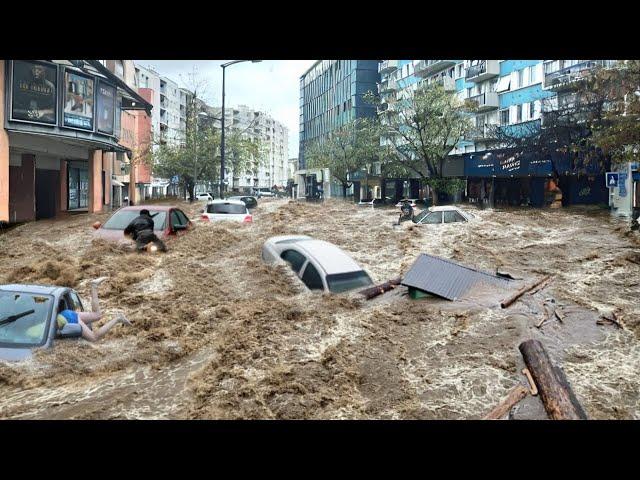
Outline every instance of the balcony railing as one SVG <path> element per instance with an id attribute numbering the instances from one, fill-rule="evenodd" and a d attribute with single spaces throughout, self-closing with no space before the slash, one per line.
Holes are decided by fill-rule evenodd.
<path id="1" fill-rule="evenodd" d="M 470 97 L 468 100 L 474 102 L 478 103 L 478 111 L 484 111 L 496 109 L 499 107 L 499 100 L 497 92 L 486 92 L 481 94 Z"/>
<path id="2" fill-rule="evenodd" d="M 544 77 L 543 88 L 553 90 L 561 90 L 574 87 L 580 81 L 588 77 L 596 68 L 601 67 L 607 68 L 612 66 L 613 62 L 608 60 L 589 60 L 553 71 L 549 71 L 546 67 L 551 64 L 545 65 L 545 73 Z"/>
<path id="3" fill-rule="evenodd" d="M 426 87 L 433 84 L 438 84 L 442 86 L 445 91 L 455 91 L 456 89 L 455 81 L 453 78 L 446 76 L 441 77 L 430 79 L 424 79 L 419 81 L 419 87 Z"/>
<path id="4" fill-rule="evenodd" d="M 485 80 L 500 75 L 500 69 L 499 64 L 497 60 L 481 60 L 478 64 L 470 66 L 466 70 L 465 76 L 468 81 L 480 82 Z"/>
<path id="5" fill-rule="evenodd" d="M 456 61 L 454 60 L 420 60 L 414 67 L 414 73 L 416 76 L 420 76 L 424 77 L 440 71 L 444 69 L 455 65 Z"/>
<path id="6" fill-rule="evenodd" d="M 495 139 L 496 137 L 496 125 L 485 125 L 481 126 L 475 127 L 470 130 L 464 135 L 464 139 L 468 141 L 479 141 Z"/>
<path id="7" fill-rule="evenodd" d="M 390 73 L 394 71 L 398 68 L 398 60 L 383 60 L 379 65 L 379 73 L 384 74 Z"/>
<path id="8" fill-rule="evenodd" d="M 393 80 L 388 80 L 381 82 L 379 85 L 379 93 L 382 94 L 395 92 L 397 89 L 397 82 Z"/>

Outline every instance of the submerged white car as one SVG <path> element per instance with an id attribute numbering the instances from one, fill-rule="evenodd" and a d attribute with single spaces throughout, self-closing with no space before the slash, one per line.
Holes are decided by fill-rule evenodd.
<path id="1" fill-rule="evenodd" d="M 262 250 L 262 259 L 268 263 L 275 263 L 281 261 L 286 261 L 309 290 L 323 290 L 327 292 L 338 293 L 369 286 L 373 283 L 369 275 L 346 253 L 335 245 L 321 240 L 317 240 L 307 236 L 276 236 L 266 241 Z"/>
<path id="2" fill-rule="evenodd" d="M 417 224 L 436 224 L 473 221 L 476 217 L 472 214 L 464 211 L 454 206 L 435 206 L 422 211 L 413 217 L 412 221 Z"/>
<path id="3" fill-rule="evenodd" d="M 206 222 L 219 221 L 233 221 L 247 223 L 252 223 L 252 217 L 245 203 L 240 200 L 233 200 L 229 199 L 223 200 L 219 200 L 208 201 L 208 203 L 201 213 L 201 220 Z"/>

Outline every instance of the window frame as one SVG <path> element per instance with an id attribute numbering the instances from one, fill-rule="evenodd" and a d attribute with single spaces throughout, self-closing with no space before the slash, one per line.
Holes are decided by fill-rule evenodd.
<path id="1" fill-rule="evenodd" d="M 426 215 L 420 220 L 419 224 L 429 225 L 433 225 L 442 224 L 443 222 L 443 212 L 441 211 L 433 211 L 431 212 L 430 212 Z M 426 219 L 432 215 L 436 216 L 440 214 L 440 222 L 425 222 Z"/>
<path id="2" fill-rule="evenodd" d="M 325 280 L 321 272 L 322 270 L 314 265 L 314 261 L 313 263 L 309 258 L 306 263 L 305 263 L 300 271 L 299 276 L 300 279 L 310 291 L 313 290 L 322 290 L 322 291 L 326 290 Z M 309 269 L 310 265 L 316 273 L 320 282 L 320 288 L 311 288 L 307 283 L 304 278 L 305 275 Z"/>
<path id="3" fill-rule="evenodd" d="M 287 248 L 289 249 L 283 250 L 280 254 L 280 259 L 288 263 L 293 272 L 300 277 L 300 272 L 302 272 L 309 260 L 304 254 L 297 250 L 292 248 Z M 297 271 L 291 262 L 284 258 L 284 255 L 289 252 L 292 252 L 296 254 L 301 256 L 303 260 L 300 264 L 300 266 Z"/>

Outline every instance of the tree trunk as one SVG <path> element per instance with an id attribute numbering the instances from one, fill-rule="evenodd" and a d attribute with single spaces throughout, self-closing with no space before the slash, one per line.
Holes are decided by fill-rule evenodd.
<path id="1" fill-rule="evenodd" d="M 556 420 L 586 420 L 587 416 L 572 390 L 562 370 L 558 367 L 553 365 L 546 351 L 540 342 L 532 339 L 519 344 L 519 349 L 539 391 L 541 399 L 550 418 Z"/>
<path id="2" fill-rule="evenodd" d="M 429 186 L 431 193 L 432 202 L 432 206 L 434 206 L 438 205 L 438 193 L 436 189 L 430 186 Z"/>
<path id="3" fill-rule="evenodd" d="M 347 188 L 346 184 L 343 183 L 342 185 L 343 193 L 343 199 L 346 199 L 347 195 Z"/>

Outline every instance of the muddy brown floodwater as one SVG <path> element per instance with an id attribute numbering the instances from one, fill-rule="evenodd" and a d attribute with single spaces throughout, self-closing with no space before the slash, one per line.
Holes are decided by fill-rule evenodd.
<path id="1" fill-rule="evenodd" d="M 83 215 L 22 225 L 0 236 L 0 282 L 58 283 L 75 287 L 89 306 L 89 279 L 105 275 L 111 278 L 100 287 L 101 302 L 108 316 L 123 310 L 133 322 L 133 327 L 118 326 L 99 344 L 67 339 L 21 364 L 0 363 L 0 418 L 317 418 L 373 418 L 480 419 L 523 378 L 519 342 L 529 338 L 540 339 L 567 377 L 591 419 L 640 419 L 640 241 L 618 220 L 595 208 L 551 210 L 471 210 L 479 217 L 477 222 L 418 227 L 408 223 L 396 227 L 397 209 L 373 209 L 331 200 L 319 205 L 272 199 L 260 201 L 252 224 L 199 224 L 195 230 L 170 242 L 168 254 L 139 255 L 127 248 L 94 240 L 91 225 L 109 215 Z M 356 294 L 331 296 L 306 290 L 285 267 L 263 265 L 260 254 L 263 242 L 270 236 L 296 233 L 330 241 L 347 250 L 379 283 L 404 274 L 421 251 L 490 271 L 499 268 L 523 279 L 516 286 L 550 274 L 554 279 L 548 287 L 502 310 L 498 303 L 508 293 L 479 288 L 457 303 L 431 298 L 410 300 L 403 286 L 366 303 Z M 513 418 L 546 418 L 537 398 L 529 397 L 511 412 Z M 553 299 L 565 316 L 562 323 L 553 318 L 537 329 L 547 299 Z M 614 312 L 626 328 L 596 324 L 599 314 Z M 199 205 L 184 205 L 194 219 Z"/>

